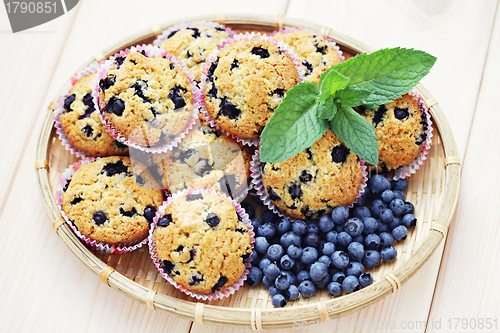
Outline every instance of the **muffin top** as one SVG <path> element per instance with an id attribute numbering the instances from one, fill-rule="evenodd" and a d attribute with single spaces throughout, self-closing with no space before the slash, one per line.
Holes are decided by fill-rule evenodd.
<path id="1" fill-rule="evenodd" d="M 142 146 L 152 146 L 169 141 L 184 130 L 191 116 L 193 105 L 193 96 L 189 80 L 183 70 L 174 64 L 171 60 L 158 57 L 150 58 L 139 52 L 132 52 L 123 57 L 117 57 L 114 64 L 99 83 L 100 106 L 103 117 L 122 135 L 128 140 Z"/>
<path id="2" fill-rule="evenodd" d="M 153 154 L 152 161 L 157 174 L 163 175 L 162 184 L 173 193 L 190 188 L 203 188 L 225 193 L 235 198 L 246 190 L 250 172 L 250 163 L 252 155 L 252 149 L 239 143 L 235 140 L 208 125 L 202 120 L 195 125 L 181 142 L 169 152 L 161 154 Z"/>
<path id="3" fill-rule="evenodd" d="M 331 131 L 327 130 L 324 136 L 308 148 L 285 161 L 277 163 L 261 163 L 262 183 L 269 198 L 279 211 L 295 219 L 317 219 L 326 213 L 330 213 L 335 206 L 347 206 L 355 200 L 362 180 L 361 166 L 358 157 L 347 148 Z"/>
<path id="4" fill-rule="evenodd" d="M 195 25 L 170 32 L 166 39 L 161 43 L 160 47 L 177 57 L 184 63 L 194 77 L 199 83 L 204 63 L 209 54 L 221 44 L 228 39 L 229 35 L 222 26 L 213 28 L 201 25 Z"/>
<path id="5" fill-rule="evenodd" d="M 129 157 L 112 156 L 103 158 L 82 166 L 74 173 L 62 196 L 62 207 L 66 215 L 83 235 L 94 240 L 108 244 L 119 245 L 131 245 L 139 242 L 147 236 L 150 224 L 163 199 L 163 192 L 158 189 L 149 189 L 140 186 L 136 183 Z M 155 188 L 151 175 L 144 173 L 136 180 L 150 188 Z"/>
<path id="6" fill-rule="evenodd" d="M 379 150 L 379 162 L 377 166 L 379 172 L 388 172 L 402 166 L 409 165 L 417 156 L 420 150 L 420 146 L 426 139 L 426 125 L 425 118 L 417 101 L 413 96 L 407 94 L 390 103 L 381 106 L 376 109 L 367 109 L 363 107 L 359 107 L 355 108 L 368 122 L 372 123 L 375 128 Z"/>
<path id="7" fill-rule="evenodd" d="M 92 98 L 92 83 L 95 73 L 83 76 L 75 83 L 65 99 L 64 104 L 65 112 L 60 115 L 61 126 L 68 139 L 72 142 L 75 147 L 93 156 L 97 156 L 101 157 L 115 155 L 126 155 L 128 152 L 128 147 L 113 139 L 105 129 L 100 120 L 98 113 L 95 108 Z"/>
<path id="8" fill-rule="evenodd" d="M 338 64 L 341 60 L 338 54 L 332 45 L 323 37 L 312 32 L 301 30 L 296 30 L 288 33 L 276 33 L 273 37 L 289 45 L 291 49 L 297 56 L 300 60 L 306 71 L 305 77 L 305 81 L 311 82 L 317 84 L 322 73 L 332 66 Z"/>
<path id="9" fill-rule="evenodd" d="M 231 201 L 221 196 L 209 193 L 195 193 L 177 198 L 171 202 L 165 211 L 164 215 L 158 220 L 155 235 L 158 258 L 162 261 L 165 272 L 183 287 L 196 293 L 206 294 L 233 285 L 241 276 L 245 269 L 245 260 L 251 255 L 251 236 L 245 223 L 241 221 Z"/>
<path id="10" fill-rule="evenodd" d="M 293 60 L 274 43 L 261 39 L 242 39 L 226 46 L 219 51 L 217 59 L 211 63 L 208 70 L 204 94 L 207 111 L 217 124 L 223 129 L 242 138 L 258 138 L 260 134 L 282 99 L 285 93 L 300 81 L 298 72 Z"/>

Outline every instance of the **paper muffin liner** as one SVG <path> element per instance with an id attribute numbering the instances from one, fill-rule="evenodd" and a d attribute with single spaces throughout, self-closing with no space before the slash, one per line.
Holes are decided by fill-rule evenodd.
<path id="1" fill-rule="evenodd" d="M 421 143 L 419 152 L 416 158 L 407 166 L 402 166 L 384 175 L 388 178 L 395 180 L 407 178 L 416 173 L 416 171 L 420 169 L 426 159 L 431 147 L 433 132 L 432 122 L 431 118 L 430 113 L 424 102 L 422 98 L 414 88 L 408 94 L 414 97 L 418 104 L 421 111 L 424 123 L 424 131 L 426 135 L 426 140 Z"/>
<path id="2" fill-rule="evenodd" d="M 217 57 L 221 49 L 237 41 L 248 39 L 260 39 L 271 42 L 277 46 L 281 51 L 287 54 L 296 66 L 298 73 L 300 82 L 303 82 L 305 79 L 304 75 L 305 71 L 300 61 L 297 57 L 291 50 L 289 46 L 267 35 L 262 35 L 259 33 L 252 33 L 237 34 L 232 38 L 230 38 L 225 42 L 219 45 L 217 50 L 215 50 L 208 56 L 201 72 L 200 83 L 200 88 L 202 92 L 200 96 L 199 104 L 201 104 L 201 112 L 205 118 L 208 124 L 220 130 L 227 135 L 248 146 L 258 146 L 261 138 L 242 138 L 223 129 L 219 126 L 209 114 L 204 101 L 204 93 L 208 70 L 211 64 Z"/>
<path id="3" fill-rule="evenodd" d="M 199 102 L 202 92 L 197 86 L 193 77 L 181 61 L 171 54 L 155 46 L 143 44 L 131 47 L 121 51 L 112 56 L 102 64 L 95 77 L 93 83 L 93 90 L 92 95 L 96 110 L 98 110 L 100 119 L 108 133 L 116 140 L 126 145 L 145 152 L 152 153 L 162 153 L 170 150 L 178 145 L 195 123 L 200 107 Z M 107 120 L 102 113 L 99 94 L 100 92 L 99 81 L 104 77 L 114 64 L 117 57 L 124 57 L 128 54 L 134 52 L 144 53 L 149 57 L 160 57 L 168 59 L 177 67 L 182 69 L 187 77 L 192 90 L 193 99 L 191 115 L 183 131 L 177 134 L 175 138 L 166 142 L 149 147 L 144 145 L 139 144 L 129 140 L 124 136 L 113 126 L 112 122 Z"/>
<path id="4" fill-rule="evenodd" d="M 270 210 L 282 218 L 288 219 L 292 221 L 296 221 L 297 219 L 291 217 L 281 212 L 272 202 L 268 196 L 266 191 L 262 182 L 261 166 L 260 157 L 260 149 L 257 149 L 255 153 L 252 158 L 251 165 L 251 175 L 253 186 L 253 188 L 263 203 Z M 346 207 L 352 208 L 365 191 L 367 184 L 368 176 L 367 167 L 363 159 L 360 158 L 361 174 L 362 172 L 361 182 L 359 186 L 358 192 L 353 202 Z"/>
<path id="5" fill-rule="evenodd" d="M 64 148 L 72 154 L 77 156 L 79 158 L 84 158 L 91 157 L 91 155 L 76 147 L 69 139 L 66 135 L 62 127 L 60 116 L 66 112 L 66 110 L 64 107 L 64 101 L 69 94 L 69 92 L 73 87 L 75 83 L 83 77 L 89 74 L 96 73 L 100 67 L 100 63 L 95 62 L 84 68 L 76 73 L 67 81 L 62 90 L 63 91 L 57 101 L 54 119 L 54 126 L 56 130 L 56 133 Z"/>
<path id="6" fill-rule="evenodd" d="M 285 27 L 272 33 L 271 36 L 273 36 L 277 33 L 289 33 L 298 30 L 310 32 L 314 33 L 318 35 L 321 35 L 319 32 L 309 29 L 297 27 Z M 322 37 L 334 48 L 338 55 L 340 59 L 340 62 L 343 62 L 345 59 L 342 52 L 339 47 L 334 41 L 330 40 L 328 36 L 322 35 Z"/>
<path id="7" fill-rule="evenodd" d="M 62 196 L 67 185 L 76 171 L 81 167 L 100 159 L 100 157 L 89 157 L 76 162 L 66 169 L 61 175 L 57 189 L 56 201 L 60 212 L 66 222 L 81 241 L 89 248 L 97 253 L 111 255 L 119 255 L 131 252 L 141 247 L 147 243 L 148 239 L 146 236 L 140 243 L 131 243 L 120 246 L 117 246 L 100 242 L 92 239 L 80 233 L 76 226 L 70 220 L 65 213 L 62 207 Z"/>
<path id="8" fill-rule="evenodd" d="M 252 258 L 250 255 L 245 261 L 246 268 L 240 278 L 232 285 L 221 290 L 207 294 L 201 294 L 193 292 L 183 287 L 175 281 L 164 271 L 162 261 L 158 256 L 157 251 L 155 235 L 155 228 L 156 230 L 158 220 L 163 216 L 167 207 L 174 201 L 179 198 L 190 194 L 207 193 L 218 195 L 227 199 L 233 203 L 237 214 L 241 217 L 243 222 L 247 225 L 251 238 L 251 247 L 253 250 L 253 247 L 255 236 L 254 230 L 248 215 L 238 202 L 224 194 L 210 190 L 202 189 L 185 189 L 174 194 L 168 198 L 163 203 L 158 210 L 151 226 L 148 239 L 149 239 L 149 249 L 154 265 L 163 277 L 176 288 L 188 295 L 195 298 L 205 300 L 215 300 L 230 296 L 236 292 L 244 283 L 250 270 Z"/>
<path id="9" fill-rule="evenodd" d="M 168 37 L 172 32 L 180 30 L 186 28 L 199 25 L 206 26 L 210 28 L 218 28 L 216 27 L 222 28 L 228 33 L 228 37 L 231 38 L 235 35 L 235 32 L 231 29 L 215 22 L 209 21 L 188 21 L 173 26 L 163 31 L 161 35 L 156 38 L 153 43 L 156 46 L 161 47 L 161 45 Z"/>

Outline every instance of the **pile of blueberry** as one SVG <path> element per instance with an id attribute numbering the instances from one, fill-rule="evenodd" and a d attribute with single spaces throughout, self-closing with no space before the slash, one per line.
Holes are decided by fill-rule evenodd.
<path id="1" fill-rule="evenodd" d="M 326 290 L 331 296 L 338 297 L 344 292 L 351 293 L 373 283 L 373 277 L 365 269 L 372 269 L 380 265 L 381 261 L 390 262 L 396 260 L 397 252 L 393 246 L 395 242 L 406 239 L 408 230 L 416 225 L 417 220 L 414 214 L 414 204 L 405 201 L 403 190 L 409 185 L 406 179 L 391 181 L 380 175 L 374 175 L 369 180 L 365 191 L 351 209 L 341 206 L 335 208 L 331 215 L 322 216 L 318 221 L 309 221 L 281 219 L 268 209 L 260 214 L 260 220 L 255 218 L 255 209 L 250 203 L 241 203 L 250 217 L 256 234 L 251 268 L 246 281 L 250 286 L 262 284 L 269 289 L 274 307 L 284 307 L 288 301 L 296 300 L 299 296 L 310 297 L 318 290 Z"/>

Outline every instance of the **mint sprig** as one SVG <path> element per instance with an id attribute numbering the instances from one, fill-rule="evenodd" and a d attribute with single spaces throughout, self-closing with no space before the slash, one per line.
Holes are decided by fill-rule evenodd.
<path id="1" fill-rule="evenodd" d="M 362 54 L 331 67 L 321 75 L 317 87 L 311 83 L 303 82 L 290 89 L 262 132 L 260 145 L 261 149 L 260 155 L 261 161 L 275 163 L 287 160 L 308 147 L 323 136 L 328 128 L 356 154 L 367 162 L 374 165 L 378 165 L 378 144 L 373 126 L 351 108 L 360 105 L 372 108 L 391 102 L 405 94 L 417 84 L 429 71 L 437 59 L 422 51 L 400 48 L 378 50 L 370 54 Z"/>

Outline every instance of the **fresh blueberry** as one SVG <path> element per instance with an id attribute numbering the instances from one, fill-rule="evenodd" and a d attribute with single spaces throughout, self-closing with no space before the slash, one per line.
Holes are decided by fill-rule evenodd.
<path id="1" fill-rule="evenodd" d="M 267 251 L 270 245 L 265 237 L 260 236 L 255 238 L 254 248 L 259 254 L 263 254 L 267 253 Z"/>
<path id="2" fill-rule="evenodd" d="M 345 272 L 346 276 L 354 276 L 358 277 L 363 273 L 364 269 L 364 268 L 363 264 L 357 261 L 353 261 L 349 263 L 349 265 L 345 268 Z"/>
<path id="3" fill-rule="evenodd" d="M 371 191 L 375 194 L 381 194 L 383 191 L 388 190 L 391 188 L 391 184 L 389 180 L 386 178 L 380 175 L 373 175 L 368 181 L 368 185 Z"/>
<path id="4" fill-rule="evenodd" d="M 267 288 L 269 288 L 274 285 L 274 281 L 273 279 L 269 279 L 267 276 L 263 276 L 262 280 L 262 284 Z"/>
<path id="5" fill-rule="evenodd" d="M 317 248 L 319 245 L 321 241 L 319 234 L 309 233 L 303 238 L 304 246 L 308 246 Z"/>
<path id="6" fill-rule="evenodd" d="M 404 201 L 400 199 L 395 198 L 390 202 L 389 207 L 395 216 L 398 216 L 402 215 L 405 209 Z"/>
<path id="7" fill-rule="evenodd" d="M 309 221 L 307 225 L 307 234 L 319 234 L 320 232 L 319 224 L 317 222 Z"/>
<path id="8" fill-rule="evenodd" d="M 402 191 L 406 189 L 408 185 L 408 180 L 406 179 L 399 179 L 397 180 L 392 180 L 391 182 L 391 186 L 392 190 L 397 190 Z"/>
<path id="9" fill-rule="evenodd" d="M 368 207 L 360 206 L 355 208 L 354 209 L 354 217 L 356 217 L 360 219 L 362 219 L 366 217 L 371 217 L 371 213 Z"/>
<path id="10" fill-rule="evenodd" d="M 307 265 L 303 263 L 299 260 L 296 260 L 295 262 L 295 266 L 293 270 L 292 270 L 295 274 L 302 270 L 305 270 Z"/>
<path id="11" fill-rule="evenodd" d="M 301 262 L 307 265 L 311 264 L 317 260 L 319 256 L 317 251 L 316 248 L 312 247 L 307 247 L 303 249 L 300 259 Z"/>
<path id="12" fill-rule="evenodd" d="M 255 216 L 255 209 L 251 204 L 244 202 L 243 202 L 240 204 L 241 206 L 249 216 L 250 219 L 253 219 Z"/>
<path id="13" fill-rule="evenodd" d="M 346 207 L 342 206 L 338 206 L 333 209 L 331 216 L 334 223 L 342 225 L 345 223 L 349 216 L 349 209 Z"/>
<path id="14" fill-rule="evenodd" d="M 275 308 L 279 308 L 283 307 L 287 305 L 287 302 L 285 298 L 282 294 L 275 294 L 272 298 L 272 304 Z"/>
<path id="15" fill-rule="evenodd" d="M 342 224 L 336 224 L 334 228 L 334 232 L 335 230 L 338 234 L 339 233 L 344 231 L 344 225 Z"/>
<path id="16" fill-rule="evenodd" d="M 335 244 L 331 242 L 325 242 L 320 249 L 320 252 L 325 255 L 330 256 L 335 252 Z"/>
<path id="17" fill-rule="evenodd" d="M 324 263 L 318 262 L 314 262 L 311 266 L 309 271 L 311 279 L 314 281 L 319 281 L 323 279 L 326 274 L 327 276 L 328 271 L 328 267 Z"/>
<path id="18" fill-rule="evenodd" d="M 331 264 L 331 254 L 330 256 L 328 255 L 323 255 L 318 258 L 317 262 L 318 262 L 325 264 L 328 268 Z"/>
<path id="19" fill-rule="evenodd" d="M 300 247 L 303 239 L 292 231 L 289 231 L 281 236 L 280 241 L 280 243 L 284 249 L 288 249 L 289 246 L 293 244 L 298 247 Z"/>
<path id="20" fill-rule="evenodd" d="M 302 281 L 299 285 L 298 289 L 301 295 L 306 298 L 311 297 L 315 294 L 316 290 L 316 288 L 313 282 L 309 280 Z"/>
<path id="21" fill-rule="evenodd" d="M 300 257 L 302 253 L 302 248 L 293 244 L 291 244 L 287 249 L 287 253 L 290 258 L 296 259 L 300 258 Z"/>
<path id="22" fill-rule="evenodd" d="M 379 248 L 381 241 L 379 236 L 375 234 L 370 234 L 366 236 L 365 241 L 365 245 L 367 250 L 376 250 Z"/>
<path id="23" fill-rule="evenodd" d="M 403 201 L 404 202 L 406 198 L 404 193 L 402 191 L 398 190 L 393 190 L 394 195 L 394 199 L 399 199 Z"/>
<path id="24" fill-rule="evenodd" d="M 364 248 L 362 244 L 357 242 L 352 242 L 348 247 L 348 252 L 350 259 L 356 261 L 360 261 L 363 259 L 364 255 Z"/>
<path id="25" fill-rule="evenodd" d="M 259 285 L 262 281 L 263 274 L 261 270 L 257 267 L 253 266 L 249 268 L 249 273 L 247 276 L 246 283 L 251 286 L 255 285 Z"/>
<path id="26" fill-rule="evenodd" d="M 282 235 L 283 234 L 291 230 L 292 225 L 291 224 L 290 220 L 286 219 L 282 219 L 276 226 L 278 234 Z"/>
<path id="27" fill-rule="evenodd" d="M 415 209 L 414 210 L 414 205 L 410 202 L 405 202 L 405 209 L 403 213 L 403 215 L 409 214 L 413 214 Z"/>
<path id="28" fill-rule="evenodd" d="M 377 230 L 379 224 L 377 220 L 375 218 L 371 217 L 363 217 L 362 220 L 364 227 L 364 233 L 368 234 L 373 233 Z"/>
<path id="29" fill-rule="evenodd" d="M 372 196 L 372 192 L 369 187 L 365 187 L 364 191 L 361 196 L 365 201 L 365 202 L 369 200 Z"/>
<path id="30" fill-rule="evenodd" d="M 385 190 L 381 195 L 381 198 L 384 202 L 389 203 L 394 199 L 394 195 L 393 191 L 389 190 Z"/>
<path id="31" fill-rule="evenodd" d="M 400 241 L 406 239 L 407 235 L 407 229 L 405 226 L 401 225 L 397 227 L 392 231 L 392 234 L 395 240 Z"/>
<path id="32" fill-rule="evenodd" d="M 334 223 L 330 215 L 323 215 L 319 220 L 319 228 L 322 232 L 326 232 L 324 233 L 331 231 L 334 227 Z"/>
<path id="33" fill-rule="evenodd" d="M 359 282 L 358 277 L 350 275 L 352 276 L 347 276 L 344 280 L 342 284 L 342 289 L 347 293 L 351 293 L 356 291 L 359 290 L 360 286 Z"/>
<path id="34" fill-rule="evenodd" d="M 376 232 L 376 233 L 380 235 L 381 233 L 385 232 L 389 232 L 390 230 L 389 225 L 381 223 L 380 220 L 376 220 L 379 222 L 378 225 Z"/>
<path id="35" fill-rule="evenodd" d="M 364 257 L 362 261 L 362 263 L 366 268 L 371 269 L 379 266 L 381 259 L 380 253 L 374 250 L 367 250 Z"/>
<path id="36" fill-rule="evenodd" d="M 275 285 L 277 289 L 282 291 L 288 289 L 290 282 L 288 276 L 283 274 L 280 274 L 275 280 Z"/>
<path id="37" fill-rule="evenodd" d="M 323 290 L 327 288 L 327 286 L 331 281 L 331 276 L 327 273 L 321 280 L 317 281 L 312 280 L 314 284 L 318 290 Z"/>
<path id="38" fill-rule="evenodd" d="M 331 257 L 332 263 L 333 266 L 338 269 L 344 269 L 349 263 L 349 258 L 348 254 L 342 251 L 335 251 L 332 255 Z"/>
<path id="39" fill-rule="evenodd" d="M 267 258 L 262 258 L 260 261 L 258 266 L 261 270 L 262 272 L 270 263 L 271 265 L 271 261 Z"/>
<path id="40" fill-rule="evenodd" d="M 270 210 L 267 209 L 262 212 L 261 211 L 260 217 L 261 221 L 265 223 L 265 222 L 276 223 L 278 220 L 278 216 L 275 214 Z"/>
<path id="41" fill-rule="evenodd" d="M 300 296 L 298 288 L 295 285 L 291 284 L 286 291 L 283 292 L 283 296 L 284 295 L 286 300 L 292 301 L 296 300 Z"/>
<path id="42" fill-rule="evenodd" d="M 283 247 L 279 244 L 272 244 L 274 245 L 270 245 L 267 251 L 267 254 L 268 258 L 272 261 L 279 261 L 284 254 L 284 251 Z"/>
<path id="43" fill-rule="evenodd" d="M 373 282 L 373 278 L 371 274 L 367 272 L 362 274 L 361 274 L 358 279 L 360 284 L 363 288 L 368 286 L 372 284 Z"/>
<path id="44" fill-rule="evenodd" d="M 157 225 L 159 227 L 166 227 L 173 221 L 172 219 L 172 215 L 168 214 L 159 219 Z"/>
<path id="45" fill-rule="evenodd" d="M 311 278 L 309 273 L 310 272 L 306 270 L 302 270 L 297 273 L 297 278 L 296 276 L 297 281 L 299 284 L 304 281 L 307 280 L 311 280 Z"/>
<path id="46" fill-rule="evenodd" d="M 259 219 L 253 218 L 252 220 L 251 218 L 251 223 L 253 227 L 255 232 L 257 232 L 258 227 L 261 225 L 261 221 Z"/>
<path id="47" fill-rule="evenodd" d="M 93 218 L 94 222 L 98 225 L 102 225 L 107 219 L 105 213 L 103 211 L 99 211 L 93 214 Z"/>
<path id="48" fill-rule="evenodd" d="M 386 262 L 390 262 L 395 260 L 397 256 L 397 252 L 395 248 L 392 246 L 388 246 L 390 247 L 383 248 L 380 253 L 381 255 L 382 260 L 383 260 Z"/>
<path id="49" fill-rule="evenodd" d="M 411 228 L 416 226 L 417 222 L 417 218 L 412 214 L 407 214 L 403 216 L 402 221 L 402 225 L 403 225 L 407 228 Z"/>
<path id="50" fill-rule="evenodd" d="M 358 197 L 360 198 L 357 198 L 356 202 L 354 202 L 353 206 L 356 207 L 364 207 L 366 204 L 366 200 L 362 197 Z"/>
<path id="51" fill-rule="evenodd" d="M 353 218 L 349 218 L 345 224 L 343 229 L 352 237 L 360 236 L 364 229 L 364 226 L 362 222 L 359 218 L 355 217 Z"/>
<path id="52" fill-rule="evenodd" d="M 336 272 L 332 277 L 332 282 L 336 282 L 342 284 L 342 283 L 346 276 L 344 272 Z"/>
<path id="53" fill-rule="evenodd" d="M 393 245 L 395 240 L 391 233 L 385 232 L 384 232 L 379 234 L 380 240 L 380 245 L 382 249 Z"/>
<path id="54" fill-rule="evenodd" d="M 378 218 L 380 217 L 380 214 L 383 209 L 387 209 L 388 207 L 387 203 L 386 203 L 380 199 L 374 199 L 370 206 L 370 210 L 373 217 Z"/>
<path id="55" fill-rule="evenodd" d="M 251 261 L 251 265 L 254 266 L 258 267 L 259 264 L 261 259 L 260 258 L 257 252 L 258 251 L 253 250 L 251 256 L 252 260 Z"/>
<path id="56" fill-rule="evenodd" d="M 394 217 L 391 223 L 388 224 L 389 229 L 392 230 L 396 228 L 397 227 L 402 224 L 402 219 L 399 217 Z"/>
<path id="57" fill-rule="evenodd" d="M 212 227 L 216 227 L 220 222 L 220 218 L 214 213 L 210 213 L 207 215 L 206 222 L 206 223 Z"/>
<path id="58" fill-rule="evenodd" d="M 329 242 L 334 243 L 332 244 L 336 245 L 338 241 L 338 232 L 334 230 L 330 230 L 326 235 L 326 241 Z"/>
<path id="59" fill-rule="evenodd" d="M 263 272 L 266 277 L 274 281 L 281 273 L 280 270 L 275 264 L 272 263 L 270 264 L 264 268 Z"/>
<path id="60" fill-rule="evenodd" d="M 284 270 L 282 270 L 281 273 L 282 275 L 286 275 L 288 278 L 290 285 L 292 285 L 296 284 L 297 280 L 296 276 L 290 271 Z"/>
<path id="61" fill-rule="evenodd" d="M 296 234 L 300 236 L 305 235 L 307 232 L 308 227 L 306 222 L 302 220 L 297 220 L 292 223 L 292 231 Z"/>
<path id="62" fill-rule="evenodd" d="M 280 267 L 285 270 L 290 270 L 294 268 L 295 264 L 295 260 L 288 255 L 283 255 L 280 259 Z"/>
<path id="63" fill-rule="evenodd" d="M 389 224 L 393 221 L 394 217 L 394 215 L 392 211 L 388 208 L 385 208 L 380 211 L 379 217 L 382 223 Z"/>
<path id="64" fill-rule="evenodd" d="M 264 237 L 269 240 L 273 238 L 276 234 L 277 232 L 276 227 L 274 223 L 267 222 L 267 223 L 262 224 L 258 227 L 257 231 L 257 235 L 260 236 Z"/>
<path id="65" fill-rule="evenodd" d="M 352 238 L 347 232 L 343 231 L 339 233 L 337 238 L 338 242 L 338 244 L 346 248 L 347 248 L 350 243 L 352 242 Z"/>
<path id="66" fill-rule="evenodd" d="M 336 282 L 332 282 L 328 284 L 327 289 L 328 294 L 334 297 L 337 297 L 341 295 L 343 290 L 342 291 L 342 286 L 340 283 Z"/>
<path id="67" fill-rule="evenodd" d="M 364 244 L 364 238 L 365 240 L 364 234 L 362 234 L 352 238 L 352 242 L 357 242 L 361 244 Z"/>
<path id="68" fill-rule="evenodd" d="M 278 289 L 275 285 L 271 285 L 268 290 L 271 297 L 272 297 L 277 294 L 281 294 L 282 293 L 281 290 Z"/>

